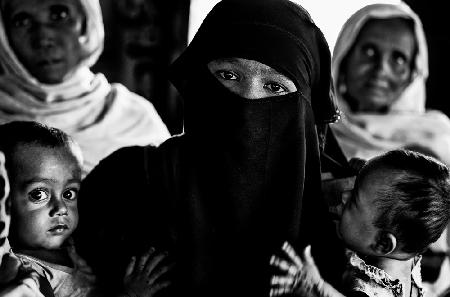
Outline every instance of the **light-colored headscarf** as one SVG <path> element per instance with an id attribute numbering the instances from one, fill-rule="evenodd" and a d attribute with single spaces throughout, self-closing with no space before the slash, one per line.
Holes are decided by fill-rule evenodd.
<path id="1" fill-rule="evenodd" d="M 60 129 L 71 135 L 80 145 L 84 154 L 84 175 L 88 172 L 102 159 L 117 149 L 125 146 L 138 145 L 159 144 L 170 136 L 169 132 L 151 103 L 143 98 L 131 92 L 119 84 L 110 84 L 102 74 L 93 74 L 89 69 L 97 60 L 103 49 L 104 31 L 99 0 L 79 0 L 86 15 L 86 31 L 82 45 L 83 49 L 88 55 L 82 60 L 69 78 L 60 84 L 43 84 L 30 74 L 18 59 L 10 45 L 5 30 L 3 15 L 5 0 L 0 3 L 0 61 L 6 73 L 0 77 L 0 124 L 16 120 L 34 120 Z"/>
<path id="2" fill-rule="evenodd" d="M 349 18 L 341 30 L 334 49 L 332 61 L 332 70 L 339 106 L 343 113 L 342 121 L 331 126 L 347 158 L 357 157 L 368 159 L 386 151 L 406 147 L 431 153 L 446 163 L 450 165 L 450 121 L 444 114 L 438 111 L 425 111 L 425 83 L 428 76 L 428 56 L 427 45 L 422 24 L 418 16 L 404 3 L 398 4 L 375 4 L 366 6 L 358 11 Z M 417 47 L 414 69 L 410 83 L 399 97 L 385 114 L 373 113 L 352 112 L 342 93 L 344 88 L 339 85 L 343 81 L 339 79 L 341 63 L 348 54 L 355 42 L 363 26 L 371 19 L 390 19 L 393 18 L 404 18 L 414 21 L 414 31 Z"/>

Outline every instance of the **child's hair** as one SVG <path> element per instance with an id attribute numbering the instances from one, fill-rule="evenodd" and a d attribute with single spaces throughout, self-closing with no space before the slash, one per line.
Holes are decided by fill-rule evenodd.
<path id="1" fill-rule="evenodd" d="M 72 151 L 77 160 L 81 165 L 82 161 L 82 157 L 81 150 L 76 142 L 73 141 L 71 137 L 64 132 L 56 128 L 50 127 L 40 123 L 32 121 L 16 121 L 1 125 L 0 126 L 0 149 L 5 155 L 6 162 L 5 163 L 7 170 L 8 168 L 8 161 L 13 155 L 18 146 L 26 144 L 36 145 L 44 147 L 57 148 L 67 148 Z"/>
<path id="2" fill-rule="evenodd" d="M 390 232 L 396 236 L 402 251 L 409 253 L 422 253 L 430 244 L 438 239 L 447 225 L 450 217 L 450 173 L 448 167 L 435 159 L 416 152 L 405 150 L 393 150 L 370 160 L 367 164 L 363 166 L 357 178 L 356 184 L 376 169 L 384 170 L 388 176 L 385 180 L 386 184 L 377 191 L 378 216 L 374 223 L 376 227 Z"/>

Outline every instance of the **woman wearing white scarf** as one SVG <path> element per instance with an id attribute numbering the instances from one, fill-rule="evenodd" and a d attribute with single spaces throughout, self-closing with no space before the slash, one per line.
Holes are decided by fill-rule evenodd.
<path id="1" fill-rule="evenodd" d="M 351 16 L 344 25 L 338 37 L 334 50 L 332 61 L 332 72 L 337 96 L 340 108 L 343 113 L 342 121 L 331 126 L 344 153 L 348 159 L 355 157 L 368 159 L 387 151 L 399 148 L 409 148 L 431 154 L 450 166 L 450 119 L 440 111 L 425 111 L 425 84 L 428 74 L 428 57 L 426 41 L 421 21 L 415 13 L 405 4 L 379 4 L 369 5 L 361 9 Z M 355 84 L 356 79 L 350 80 L 345 77 L 351 69 L 344 70 L 348 65 L 349 56 L 360 38 L 360 33 L 369 20 L 377 19 L 388 20 L 399 18 L 410 20 L 414 24 L 415 50 L 411 60 L 411 74 L 399 96 L 380 110 L 371 110 L 365 106 L 362 111 L 353 105 L 355 101 L 351 101 L 355 96 L 349 92 L 349 84 Z M 429 286 L 430 296 L 450 285 L 450 267 L 448 256 L 442 265 L 439 278 L 433 285 Z M 434 250 L 448 251 L 448 245 L 446 241 L 447 233 L 444 234 L 433 247 Z M 393 32 L 386 30 L 386 38 Z M 360 80 L 367 79 L 360 76 Z"/>
<path id="2" fill-rule="evenodd" d="M 85 55 L 65 76 L 62 82 L 54 83 L 43 83 L 33 76 L 19 59 L 12 47 L 7 33 L 5 24 L 11 16 L 4 13 L 13 1 L 2 0 L 0 4 L 0 58 L 5 74 L 0 77 L 0 124 L 16 120 L 34 120 L 61 129 L 72 136 L 81 146 L 85 159 L 84 174 L 88 173 L 99 161 L 117 149 L 125 146 L 154 144 L 158 145 L 170 136 L 169 132 L 151 103 L 145 99 L 131 92 L 119 84 L 110 84 L 102 74 L 93 74 L 89 69 L 97 60 L 103 49 L 104 33 L 100 6 L 98 0 L 79 0 L 85 17 L 83 25 L 84 34 L 79 37 L 79 46 Z M 68 1 L 62 0 L 62 5 L 66 5 Z"/>
<path id="3" fill-rule="evenodd" d="M 444 162 L 450 165 L 450 121 L 444 114 L 438 111 L 425 111 L 425 82 L 428 75 L 428 59 L 427 46 L 421 22 L 417 15 L 404 3 L 396 5 L 392 4 L 377 4 L 366 6 L 352 15 L 342 28 L 335 45 L 332 62 L 333 77 L 340 107 L 343 112 L 343 118 L 341 122 L 332 126 L 340 145 L 348 159 L 355 157 L 368 159 L 389 150 L 404 147 L 411 147 L 420 148 L 433 154 Z M 414 21 L 414 31 L 416 42 L 416 53 L 413 70 L 410 81 L 401 94 L 384 113 L 352 111 L 345 96 L 348 89 L 343 78 L 342 63 L 351 50 L 363 26 L 371 19 L 391 19 L 394 18 L 404 18 Z"/>

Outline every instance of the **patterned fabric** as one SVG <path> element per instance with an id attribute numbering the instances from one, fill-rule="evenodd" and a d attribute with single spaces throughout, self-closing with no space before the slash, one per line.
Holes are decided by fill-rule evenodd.
<path id="1" fill-rule="evenodd" d="M 72 136 L 81 146 L 85 160 L 83 171 L 85 176 L 99 161 L 117 149 L 125 146 L 140 145 L 158 145 L 170 136 L 169 132 L 152 104 L 145 99 L 131 92 L 122 85 L 118 84 L 110 84 L 102 74 L 93 74 L 88 67 L 94 64 L 103 48 L 103 26 L 100 7 L 98 0 L 79 0 L 85 10 L 87 23 L 86 34 L 86 40 L 83 44 L 87 52 L 91 53 L 77 65 L 73 75 L 63 82 L 56 84 L 42 84 L 27 71 L 17 58 L 9 44 L 5 31 L 2 16 L 2 6 L 0 6 L 0 61 L 5 71 L 4 75 L 0 76 L 0 124 L 17 120 L 37 121 L 62 130 Z"/>
<path id="2" fill-rule="evenodd" d="M 10 247 L 7 239 L 9 228 L 10 217 L 7 197 L 9 192 L 9 185 L 4 165 L 5 160 L 2 152 L 0 152 L 0 297 L 44 297 L 39 291 L 39 286 L 38 275 L 32 271 L 24 269 L 18 260 L 10 250 Z"/>
<path id="3" fill-rule="evenodd" d="M 401 282 L 397 279 L 395 279 L 383 270 L 374 266 L 366 264 L 355 252 L 349 251 L 347 252 L 348 260 L 348 266 L 344 278 L 345 287 L 346 291 L 353 292 L 357 291 L 364 293 L 368 296 L 373 297 L 381 296 L 386 297 L 403 297 L 403 288 Z M 411 285 L 418 289 L 420 297 L 424 297 L 424 291 L 422 284 L 420 268 L 421 256 L 418 256 L 414 261 L 414 266 L 411 272 L 411 277 L 412 281 Z"/>
<path id="4" fill-rule="evenodd" d="M 7 197 L 9 192 L 9 184 L 7 178 L 6 171 L 4 167 L 5 157 L 4 159 L 4 154 L 0 151 L 0 263 L 1 265 L 3 255 L 9 250 L 6 244 L 9 228 L 10 219 L 9 210 L 7 207 L 9 208 L 7 201 Z"/>

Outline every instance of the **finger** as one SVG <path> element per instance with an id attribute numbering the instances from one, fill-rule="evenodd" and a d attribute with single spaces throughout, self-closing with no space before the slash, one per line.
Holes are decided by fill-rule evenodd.
<path id="1" fill-rule="evenodd" d="M 291 266 L 288 262 L 276 256 L 272 256 L 270 260 L 270 265 L 271 265 L 280 269 L 280 270 L 288 272 Z"/>
<path id="2" fill-rule="evenodd" d="M 159 253 L 154 253 L 157 254 L 151 257 L 150 257 L 145 265 L 144 272 L 147 276 L 150 276 L 155 268 L 163 259 L 167 257 L 167 253 L 165 252 Z"/>
<path id="3" fill-rule="evenodd" d="M 271 279 L 271 285 L 292 286 L 294 282 L 294 278 L 291 276 L 280 276 L 276 275 L 278 276 L 273 276 Z"/>
<path id="4" fill-rule="evenodd" d="M 301 260 L 299 256 L 297 254 L 292 246 L 287 242 L 285 242 L 282 248 L 288 256 L 299 268 L 303 265 Z"/>
<path id="5" fill-rule="evenodd" d="M 152 273 L 151 274 L 149 277 L 148 282 L 150 284 L 157 283 L 157 280 L 162 276 L 171 270 L 174 266 L 174 264 L 169 264 L 171 265 L 166 265 L 161 267 Z"/>
<path id="6" fill-rule="evenodd" d="M 288 288 L 284 287 L 279 287 L 281 288 L 271 288 L 270 293 L 269 295 L 272 296 L 280 296 L 290 292 Z"/>
<path id="7" fill-rule="evenodd" d="M 155 294 L 165 288 L 171 285 L 171 281 L 167 280 L 168 281 L 159 282 L 156 284 L 152 285 L 152 290 L 151 290 L 153 294 L 152 293 L 152 297 L 154 293 Z"/>
<path id="8" fill-rule="evenodd" d="M 151 259 L 153 254 L 155 253 L 155 249 L 152 247 L 151 247 L 140 257 L 139 262 L 137 266 L 138 267 L 140 272 L 143 271 L 144 271 L 145 268 L 149 259 Z"/>
<path id="9" fill-rule="evenodd" d="M 302 257 L 305 262 L 309 264 L 315 265 L 315 262 L 311 254 L 311 246 L 309 245 L 307 246 L 306 246 L 303 252 L 303 257 Z"/>
<path id="10" fill-rule="evenodd" d="M 126 269 L 125 273 L 125 277 L 126 277 L 130 276 L 134 269 L 134 268 L 136 261 L 136 257 L 133 256 L 130 261 Z"/>

